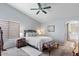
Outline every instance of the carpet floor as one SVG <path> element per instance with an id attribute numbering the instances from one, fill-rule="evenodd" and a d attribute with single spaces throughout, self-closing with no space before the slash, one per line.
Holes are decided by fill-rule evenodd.
<path id="1" fill-rule="evenodd" d="M 57 49 L 52 50 L 50 56 L 73 56 L 71 49 L 67 49 L 67 48 L 63 46 L 59 46 L 59 48 Z M 28 54 L 21 50 L 16 48 L 17 47 L 13 48 L 7 49 L 7 51 L 2 51 L 2 56 L 30 56 Z M 44 52 L 39 56 L 49 56 L 49 53 L 48 52 Z"/>

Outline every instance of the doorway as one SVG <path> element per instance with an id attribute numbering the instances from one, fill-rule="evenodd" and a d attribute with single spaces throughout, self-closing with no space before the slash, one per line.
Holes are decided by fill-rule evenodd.
<path id="1" fill-rule="evenodd" d="M 77 21 L 71 21 L 67 23 L 67 40 L 72 40 L 70 41 L 74 40 L 72 41 L 77 40 L 78 40 L 79 36 L 79 22 Z"/>

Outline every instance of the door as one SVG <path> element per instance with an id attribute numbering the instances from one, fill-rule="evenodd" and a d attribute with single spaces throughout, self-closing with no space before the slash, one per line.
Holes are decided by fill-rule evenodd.
<path id="1" fill-rule="evenodd" d="M 77 53 L 79 52 L 79 22 L 72 21 L 74 22 L 69 22 L 67 25 L 67 36 L 68 38 L 67 39 L 75 42 L 75 47 L 74 52 Z"/>
<path id="2" fill-rule="evenodd" d="M 78 40 L 79 36 L 79 23 L 68 23 L 68 29 L 67 27 L 68 31 L 68 40 Z"/>

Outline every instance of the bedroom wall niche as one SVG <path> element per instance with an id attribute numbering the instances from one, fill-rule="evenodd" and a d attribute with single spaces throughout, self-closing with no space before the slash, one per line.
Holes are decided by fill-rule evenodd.
<path id="1" fill-rule="evenodd" d="M 8 38 L 9 39 L 18 38 L 19 37 L 20 29 L 20 24 L 12 21 L 4 21 L 0 20 L 0 27 L 2 28 L 3 32 L 3 38 L 5 42 Z"/>

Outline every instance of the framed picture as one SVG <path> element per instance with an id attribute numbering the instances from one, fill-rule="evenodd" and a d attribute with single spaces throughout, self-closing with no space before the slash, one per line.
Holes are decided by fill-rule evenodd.
<path id="1" fill-rule="evenodd" d="M 50 32 L 55 32 L 55 25 L 48 25 L 47 29 L 49 33 Z"/>

